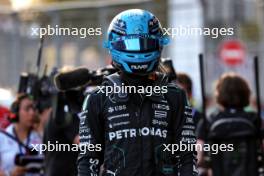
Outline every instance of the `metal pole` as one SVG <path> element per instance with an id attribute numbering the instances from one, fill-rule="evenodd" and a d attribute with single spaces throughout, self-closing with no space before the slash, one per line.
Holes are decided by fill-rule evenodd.
<path id="1" fill-rule="evenodd" d="M 206 103 L 205 90 L 204 75 L 204 63 L 203 54 L 199 54 L 199 59 L 200 73 L 201 87 L 202 103 L 202 111 L 205 117 L 206 113 Z"/>
<path id="2" fill-rule="evenodd" d="M 259 61 L 258 56 L 255 56 L 254 59 L 254 68 L 255 74 L 254 72 L 255 76 L 255 83 L 256 95 L 257 111 L 259 118 L 261 118 L 261 104 L 260 95 L 259 80 Z"/>

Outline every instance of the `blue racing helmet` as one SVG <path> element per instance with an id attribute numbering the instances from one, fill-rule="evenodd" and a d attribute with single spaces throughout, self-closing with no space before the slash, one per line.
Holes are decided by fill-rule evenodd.
<path id="1" fill-rule="evenodd" d="M 163 31 L 160 23 L 158 19 L 151 13 L 149 11 L 137 9 L 130 9 L 122 12 L 115 17 L 112 21 L 108 29 L 108 38 L 105 43 L 105 47 L 108 48 L 110 53 L 111 53 L 113 66 L 119 69 L 124 72 L 133 74 L 144 75 L 154 71 L 159 63 L 163 46 L 169 43 L 168 38 L 163 35 Z"/>

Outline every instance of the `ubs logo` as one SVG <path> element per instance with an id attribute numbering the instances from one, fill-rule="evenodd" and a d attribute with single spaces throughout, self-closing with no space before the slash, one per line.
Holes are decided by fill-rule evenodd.
<path id="1" fill-rule="evenodd" d="M 114 112 L 114 108 L 113 107 L 109 107 L 108 110 L 109 114 L 110 113 Z"/>
<path id="2" fill-rule="evenodd" d="M 126 110 L 126 105 L 117 105 L 119 106 L 109 107 L 108 109 L 108 113 L 112 113 L 118 111 Z"/>

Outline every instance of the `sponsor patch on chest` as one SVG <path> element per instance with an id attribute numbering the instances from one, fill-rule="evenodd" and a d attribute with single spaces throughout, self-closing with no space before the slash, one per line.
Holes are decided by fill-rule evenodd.
<path id="1" fill-rule="evenodd" d="M 154 117 L 157 118 L 167 118 L 167 111 L 155 110 L 154 113 Z"/>
<path id="2" fill-rule="evenodd" d="M 158 128 L 150 127 L 144 127 L 142 128 L 135 128 L 125 129 L 119 130 L 112 132 L 109 133 L 109 139 L 110 141 L 115 140 L 125 139 L 130 138 L 135 138 L 139 136 L 154 136 L 162 138 L 166 138 L 167 136 L 167 130 L 162 129 Z"/>
<path id="3" fill-rule="evenodd" d="M 166 111 L 170 110 L 170 108 L 168 104 L 164 104 L 154 103 L 153 102 L 152 107 L 155 111 L 156 110 L 168 110 Z"/>
<path id="4" fill-rule="evenodd" d="M 111 113 L 125 110 L 127 109 L 126 105 L 118 105 L 116 106 L 112 106 L 108 107 L 108 113 Z"/>

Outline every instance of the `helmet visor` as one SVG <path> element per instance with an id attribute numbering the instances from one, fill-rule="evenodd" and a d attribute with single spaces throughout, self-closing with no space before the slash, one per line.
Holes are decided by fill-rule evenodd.
<path id="1" fill-rule="evenodd" d="M 160 46 L 159 44 L 159 40 L 158 39 L 150 38 L 143 38 L 139 37 L 141 38 L 128 38 L 111 42 L 111 44 L 112 48 L 118 50 L 118 51 L 133 52 L 150 52 L 159 50 Z"/>

